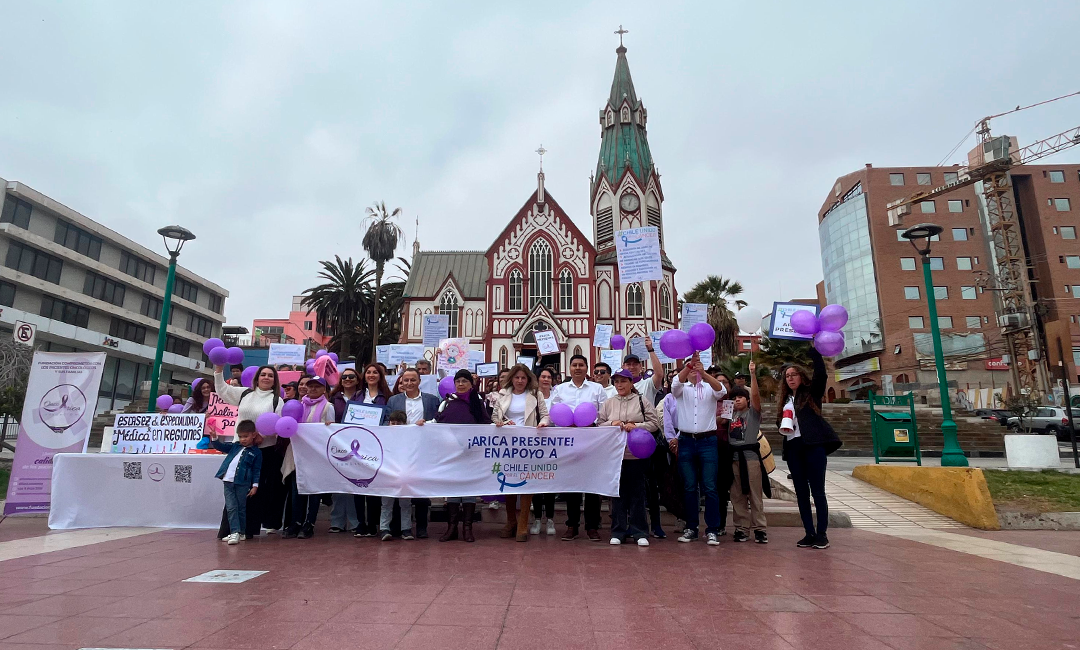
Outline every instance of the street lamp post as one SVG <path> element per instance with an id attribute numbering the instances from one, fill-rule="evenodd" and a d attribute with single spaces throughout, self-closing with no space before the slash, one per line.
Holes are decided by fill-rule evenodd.
<path id="1" fill-rule="evenodd" d="M 181 249 L 185 242 L 195 239 L 195 235 L 183 227 L 174 225 L 161 228 L 157 231 L 163 238 L 166 249 L 169 253 L 170 260 L 158 334 L 157 344 L 151 378 L 151 383 L 149 395 L 149 410 L 153 410 L 158 396 L 159 384 L 163 354 L 167 338 L 167 328 L 170 314 L 177 259 Z"/>
<path id="2" fill-rule="evenodd" d="M 908 229 L 902 233 L 902 237 L 908 239 L 921 257 L 928 303 L 929 314 L 943 419 L 941 427 L 943 438 L 941 466 L 966 467 L 969 463 L 958 443 L 956 424 L 952 417 L 938 321 L 937 311 L 930 264 L 930 238 L 941 233 L 944 229 L 936 224 L 924 223 Z M 915 242 L 923 239 L 926 244 L 922 248 Z"/>

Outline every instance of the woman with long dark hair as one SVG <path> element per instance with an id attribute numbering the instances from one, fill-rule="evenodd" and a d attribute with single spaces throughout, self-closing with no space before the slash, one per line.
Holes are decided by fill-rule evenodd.
<path id="1" fill-rule="evenodd" d="M 334 406 L 336 422 L 341 423 L 350 403 L 385 406 L 391 394 L 381 366 L 375 363 L 368 363 L 359 376 L 354 369 L 346 369 L 341 372 L 338 388 L 334 390 L 331 400 Z M 331 525 L 329 532 L 338 533 L 353 529 L 355 537 L 372 537 L 378 533 L 381 507 L 381 497 L 358 495 L 335 494 L 332 498 Z"/>
<path id="2" fill-rule="evenodd" d="M 263 526 L 273 533 L 281 528 L 284 512 L 285 492 L 281 474 L 284 450 L 278 448 L 278 436 L 272 435 L 257 435 L 258 445 L 262 454 L 262 463 L 259 481 L 260 488 L 254 496 L 248 498 L 245 535 L 249 538 L 259 535 Z M 280 382 L 276 369 L 265 364 L 256 371 L 252 388 L 229 385 L 223 377 L 223 366 L 214 366 L 215 391 L 224 402 L 238 407 L 237 423 L 244 421 L 256 422 L 258 416 L 271 411 L 280 414 L 284 401 L 280 395 Z M 219 533 L 228 530 L 226 513 Z"/>
<path id="3" fill-rule="evenodd" d="M 800 514 L 806 534 L 796 545 L 801 548 L 828 549 L 829 541 L 826 533 L 828 522 L 828 506 L 825 491 L 827 456 L 843 445 L 836 433 L 822 415 L 821 406 L 827 383 L 827 371 L 823 358 L 812 346 L 809 351 L 813 362 L 812 376 L 801 365 L 787 364 L 782 368 L 780 389 L 778 393 L 776 425 L 785 438 L 783 444 L 783 457 L 787 464 L 795 488 Z M 817 514 L 817 528 L 811 508 L 811 494 Z"/>
<path id="4" fill-rule="evenodd" d="M 195 385 L 193 386 L 191 394 L 185 402 L 182 413 L 207 413 L 210 396 L 214 392 L 214 385 L 210 382 L 202 378 L 195 379 Z"/>
<path id="5" fill-rule="evenodd" d="M 448 394 L 440 405 L 436 421 L 440 423 L 453 424 L 491 424 L 491 416 L 483 402 L 473 381 L 472 373 L 466 369 L 460 369 L 455 376 L 455 391 Z M 475 497 L 448 497 L 446 501 L 448 514 L 448 529 L 439 539 L 440 543 L 458 539 L 457 522 L 462 521 L 462 539 L 467 542 L 475 542 L 472 527 L 476 506 Z"/>
<path id="6" fill-rule="evenodd" d="M 540 534 L 542 526 L 542 519 L 546 514 L 547 520 L 544 532 L 553 537 L 556 533 L 554 518 L 554 510 L 556 494 L 552 493 L 533 494 L 532 503 L 534 520 L 529 530 L 530 534 L 536 535 Z M 545 366 L 537 375 L 538 396 L 542 399 L 546 408 L 550 409 L 553 394 L 552 389 L 558 382 L 557 372 L 550 366 Z"/>

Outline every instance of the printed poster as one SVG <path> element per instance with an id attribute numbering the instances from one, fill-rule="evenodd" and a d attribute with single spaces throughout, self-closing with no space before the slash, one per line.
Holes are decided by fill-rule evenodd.
<path id="1" fill-rule="evenodd" d="M 687 332 L 694 324 L 701 323 L 707 323 L 708 309 L 708 305 L 699 303 L 683 303 L 681 312 L 680 329 Z"/>
<path id="2" fill-rule="evenodd" d="M 95 413 L 101 377 L 106 358 L 105 352 L 52 353 L 39 351 L 34 353 L 27 386 L 3 515 L 40 513 L 49 511 L 54 455 L 61 453 L 85 453 L 91 426 Z"/>
<path id="3" fill-rule="evenodd" d="M 653 348 L 658 358 L 662 364 L 673 363 L 675 360 L 667 356 L 660 347 L 660 339 L 663 333 L 661 330 L 657 332 L 651 332 L 650 337 L 652 341 Z M 647 358 L 647 356 L 642 358 L 644 362 Z M 645 354 L 648 355 L 647 349 Z"/>
<path id="4" fill-rule="evenodd" d="M 602 362 L 607 363 L 612 368 L 613 372 L 622 368 L 623 352 L 622 350 L 601 350 L 600 357 Z"/>
<path id="5" fill-rule="evenodd" d="M 393 344 L 389 346 L 388 362 L 384 362 L 387 366 L 392 368 L 404 363 L 411 366 L 418 360 L 424 357 L 424 344 Z"/>
<path id="6" fill-rule="evenodd" d="M 283 364 L 305 366 L 306 346 L 302 344 L 293 344 L 271 343 L 269 349 L 267 365 L 275 366 Z"/>
<path id="7" fill-rule="evenodd" d="M 533 332 L 536 342 L 539 354 L 544 355 L 559 354 L 559 345 L 553 330 L 540 330 Z"/>
<path id="8" fill-rule="evenodd" d="M 120 413 L 115 416 L 110 453 L 139 454 L 169 453 L 184 454 L 192 451 L 203 437 L 206 415 L 201 413 L 152 413 L 132 414 Z"/>
<path id="9" fill-rule="evenodd" d="M 593 346 L 599 348 L 610 348 L 611 344 L 611 339 L 613 332 L 613 326 L 609 324 L 597 324 L 594 329 Z"/>
<path id="10" fill-rule="evenodd" d="M 449 315 L 445 314 L 427 314 L 423 316 L 422 329 L 422 345 L 426 347 L 439 347 L 441 341 L 449 337 Z"/>
<path id="11" fill-rule="evenodd" d="M 486 363 L 486 354 L 484 351 L 470 350 L 469 355 L 469 371 L 476 373 L 478 365 Z"/>
<path id="12" fill-rule="evenodd" d="M 639 228 L 617 231 L 615 237 L 620 283 L 624 284 L 654 280 L 664 280 L 663 276 L 658 227 L 650 227 Z"/>
<path id="13" fill-rule="evenodd" d="M 797 311 L 802 310 L 810 311 L 817 316 L 819 310 L 818 305 L 811 304 L 775 302 L 767 331 L 768 338 L 775 339 L 806 341 L 813 339 L 813 335 L 803 335 L 796 332 L 791 328 L 790 323 L 791 316 Z"/>
<path id="14" fill-rule="evenodd" d="M 391 365 L 390 357 L 391 345 L 376 345 L 376 361 L 383 364 L 389 368 Z"/>

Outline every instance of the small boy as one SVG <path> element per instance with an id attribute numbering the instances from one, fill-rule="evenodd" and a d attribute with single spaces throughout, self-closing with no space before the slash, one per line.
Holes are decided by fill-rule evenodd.
<path id="1" fill-rule="evenodd" d="M 236 545 L 244 533 L 246 525 L 246 500 L 257 492 L 262 463 L 262 452 L 256 445 L 256 427 L 253 421 L 245 420 L 238 423 L 235 430 L 237 440 L 230 444 L 219 442 L 216 432 L 211 431 L 209 435 L 212 445 L 218 450 L 227 454 L 215 476 L 224 482 L 225 501 L 231 532 L 224 540 L 229 545 Z"/>
<path id="2" fill-rule="evenodd" d="M 756 365 L 752 361 L 749 366 L 750 374 L 750 390 L 739 386 L 734 386 L 728 396 L 735 401 L 728 432 L 733 455 L 731 460 L 734 479 L 730 487 L 730 494 L 736 531 L 733 536 L 733 542 L 745 542 L 749 540 L 749 530 L 753 530 L 755 542 L 763 544 L 768 543 L 765 514 L 763 504 L 763 496 L 771 496 L 768 475 L 762 463 L 758 438 L 761 419 L 761 405 L 755 370 Z"/>
<path id="3" fill-rule="evenodd" d="M 380 525 L 380 536 L 383 541 L 391 541 L 393 536 L 390 531 L 390 525 L 392 517 L 395 497 L 384 497 L 381 500 Z M 410 498 L 397 498 L 400 509 L 401 535 L 402 540 L 413 540 L 412 527 L 412 503 Z M 391 411 L 388 417 L 389 425 L 407 425 L 407 413 L 402 410 Z"/>

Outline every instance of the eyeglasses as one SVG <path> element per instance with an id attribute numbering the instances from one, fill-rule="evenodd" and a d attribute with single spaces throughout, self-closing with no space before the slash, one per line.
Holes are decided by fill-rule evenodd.
<path id="1" fill-rule="evenodd" d="M 610 374 L 609 371 L 602 369 L 598 369 L 593 372 L 596 374 L 603 374 L 605 375 Z"/>
<path id="2" fill-rule="evenodd" d="M 356 381 L 359 379 L 358 376 L 354 375 L 342 375 L 341 379 L 344 380 L 351 380 Z"/>

